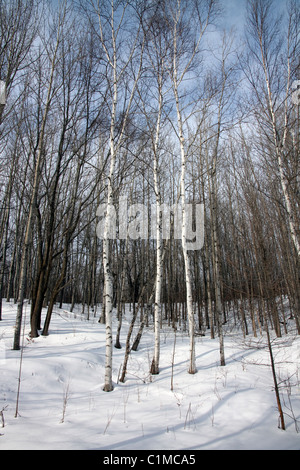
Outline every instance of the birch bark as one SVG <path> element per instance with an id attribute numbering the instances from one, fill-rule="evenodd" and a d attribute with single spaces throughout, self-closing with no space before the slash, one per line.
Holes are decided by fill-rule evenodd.
<path id="1" fill-rule="evenodd" d="M 173 60 L 173 89 L 176 105 L 178 132 L 181 155 L 181 166 L 180 189 L 180 200 L 182 215 L 182 239 L 181 237 L 184 261 L 186 292 L 187 313 L 189 325 L 189 336 L 190 340 L 189 349 L 189 367 L 188 372 L 193 375 L 197 372 L 196 368 L 195 353 L 195 324 L 193 308 L 192 287 L 192 276 L 190 259 L 187 248 L 187 236 L 186 203 L 186 192 L 185 188 L 186 174 L 186 165 L 187 157 L 185 149 L 184 141 L 183 122 L 179 99 L 178 86 L 179 84 L 177 70 L 178 66 L 177 61 L 177 25 L 180 15 L 180 8 L 174 23 L 173 47 L 174 51 Z"/>
<path id="2" fill-rule="evenodd" d="M 112 89 L 112 94 L 110 116 L 110 136 L 109 140 L 110 156 L 110 167 L 106 182 L 107 186 L 106 211 L 103 239 L 104 292 L 106 339 L 105 380 L 103 390 L 109 392 L 113 390 L 112 373 L 113 340 L 112 335 L 113 293 L 113 279 L 111 269 L 110 250 L 111 224 L 114 219 L 114 181 L 117 157 L 121 145 L 124 137 L 124 133 L 136 88 L 141 72 L 142 68 L 143 46 L 141 47 L 140 58 L 135 75 L 132 81 L 132 86 L 127 100 L 125 95 L 123 106 L 123 117 L 121 126 L 116 124 L 117 114 L 117 109 L 121 85 L 121 81 L 124 76 L 127 69 L 132 63 L 133 56 L 138 46 L 138 40 L 140 33 L 140 26 L 138 28 L 131 47 L 127 52 L 129 57 L 122 58 L 122 63 L 120 60 L 119 50 L 122 38 L 122 24 L 128 13 L 129 2 L 125 2 L 122 11 L 119 11 L 115 19 L 115 12 L 120 5 L 111 0 L 110 25 L 110 38 L 105 38 L 102 24 L 104 16 L 99 1 L 97 11 L 101 44 L 106 55 L 107 67 L 112 74 L 112 78 L 108 77 L 108 87 Z"/>
<path id="3" fill-rule="evenodd" d="M 113 58 L 111 59 L 107 51 L 107 57 L 113 72 L 113 95 L 111 112 L 110 135 L 110 168 L 107 183 L 107 201 L 106 206 L 107 208 L 105 222 L 103 242 L 103 257 L 104 279 L 104 290 L 105 294 L 104 298 L 105 306 L 106 349 L 105 366 L 105 378 L 104 391 L 109 392 L 113 390 L 112 377 L 112 321 L 113 299 L 113 282 L 110 264 L 110 224 L 112 219 L 113 201 L 113 181 L 116 161 L 115 142 L 115 130 L 116 110 L 118 97 L 117 76 L 117 67 L 116 46 L 114 26 L 114 6 L 112 1 L 111 23 Z"/>
<path id="4" fill-rule="evenodd" d="M 154 319 L 155 341 L 154 357 L 152 362 L 151 369 L 152 374 L 159 374 L 160 344 L 161 313 L 161 294 L 163 270 L 162 255 L 163 248 L 162 229 L 161 197 L 159 179 L 159 164 L 158 145 L 159 141 L 162 107 L 162 95 L 161 80 L 159 80 L 159 105 L 154 146 L 153 150 L 154 154 L 154 185 L 156 201 L 156 244 L 157 242 L 156 251 L 156 271 L 155 294 Z"/>
<path id="5" fill-rule="evenodd" d="M 184 261 L 184 265 L 186 292 L 186 303 L 189 328 L 189 336 L 190 340 L 189 349 L 189 367 L 188 371 L 191 375 L 196 373 L 195 344 L 195 323 L 193 307 L 192 278 L 192 268 L 190 256 L 187 246 L 187 228 L 186 191 L 186 168 L 188 156 L 184 136 L 184 121 L 182 107 L 184 103 L 180 103 L 179 92 L 179 88 L 190 69 L 199 50 L 199 46 L 211 19 L 214 13 L 215 1 L 201 2 L 195 2 L 193 6 L 189 3 L 188 5 L 180 0 L 178 0 L 175 8 L 172 13 L 173 35 L 172 68 L 170 75 L 171 75 L 174 97 L 176 105 L 177 123 L 177 133 L 180 145 L 181 165 L 180 188 L 180 200 L 182 215 L 182 233 L 181 238 Z M 184 48 L 182 35 L 185 27 L 191 27 L 191 21 L 196 31 L 192 47 L 189 52 Z M 189 24 L 184 24 L 185 18 Z M 180 47 L 178 47 L 180 38 Z M 179 70 L 179 61 L 181 66 Z"/>

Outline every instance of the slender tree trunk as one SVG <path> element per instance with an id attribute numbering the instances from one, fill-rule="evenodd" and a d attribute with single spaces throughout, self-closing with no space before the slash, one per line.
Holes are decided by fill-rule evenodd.
<path id="1" fill-rule="evenodd" d="M 112 356 L 113 352 L 112 343 L 112 323 L 113 301 L 113 281 L 111 269 L 110 250 L 110 226 L 113 214 L 113 181 L 115 170 L 116 160 L 115 137 L 115 129 L 116 111 L 118 96 L 118 91 L 116 45 L 114 26 L 114 6 L 112 1 L 111 22 L 111 26 L 113 54 L 112 60 L 107 53 L 108 60 L 112 68 L 113 76 L 113 90 L 111 114 L 110 133 L 110 166 L 109 175 L 107 181 L 107 194 L 106 213 L 103 243 L 103 257 L 104 283 L 105 299 L 104 297 L 105 309 L 106 346 L 105 377 L 104 391 L 109 392 L 113 391 L 112 376 Z"/>
<path id="2" fill-rule="evenodd" d="M 163 250 L 162 227 L 161 198 L 159 178 L 159 167 L 158 146 L 159 140 L 162 109 L 162 95 L 161 82 L 160 80 L 159 93 L 159 105 L 154 146 L 154 186 L 156 198 L 156 270 L 155 293 L 154 318 L 155 342 L 154 356 L 151 367 L 151 374 L 159 374 L 160 345 L 161 314 L 161 299 L 162 285 L 163 271 L 162 254 Z"/>
<path id="3" fill-rule="evenodd" d="M 214 278 L 215 296 L 216 318 L 218 333 L 219 337 L 220 355 L 220 362 L 221 366 L 225 366 L 225 359 L 224 342 L 222 322 L 222 311 L 221 288 L 220 270 L 219 251 L 217 228 L 217 206 L 216 181 L 216 171 L 214 168 L 214 173 L 212 174 L 211 189 L 211 208 L 212 240 L 213 258 Z M 215 168 L 216 163 L 215 161 L 214 166 Z"/>
<path id="4" fill-rule="evenodd" d="M 181 167 L 180 190 L 180 199 L 182 214 L 182 247 L 184 260 L 184 264 L 186 288 L 186 303 L 189 326 L 189 336 L 190 340 L 189 349 L 189 367 L 188 372 L 193 375 L 197 372 L 196 368 L 195 351 L 195 323 L 193 307 L 192 288 L 192 275 L 191 262 L 187 247 L 187 224 L 186 201 L 185 180 L 187 156 L 185 152 L 184 141 L 182 117 L 180 107 L 178 90 L 176 55 L 176 51 L 174 54 L 174 75 L 173 86 L 176 104 L 178 128 L 181 154 Z"/>

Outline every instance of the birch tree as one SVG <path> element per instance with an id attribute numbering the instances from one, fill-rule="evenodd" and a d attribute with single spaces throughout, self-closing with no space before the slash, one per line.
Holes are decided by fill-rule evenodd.
<path id="1" fill-rule="evenodd" d="M 262 125 L 266 135 L 270 134 L 276 160 L 278 174 L 287 215 L 289 229 L 296 253 L 300 258 L 300 234 L 297 225 L 297 207 L 293 203 L 291 182 L 297 175 L 289 176 L 290 158 L 291 153 L 287 143 L 291 136 L 291 121 L 293 117 L 292 106 L 298 106 L 300 102 L 293 100 L 293 84 L 297 75 L 300 45 L 299 38 L 299 29 L 300 15 L 299 4 L 293 1 L 289 3 L 285 23 L 280 15 L 274 13 L 273 0 L 248 0 L 248 17 L 247 44 L 250 54 L 245 70 L 249 81 L 252 87 L 258 108 L 255 114 L 258 121 Z"/>
<path id="2" fill-rule="evenodd" d="M 220 353 L 220 362 L 221 366 L 225 366 L 225 360 L 224 341 L 222 323 L 222 304 L 221 291 L 222 287 L 219 230 L 218 218 L 219 220 L 218 199 L 218 171 L 221 149 L 221 141 L 222 135 L 227 128 L 232 125 L 232 117 L 229 118 L 233 110 L 232 95 L 237 84 L 232 77 L 234 69 L 230 56 L 232 52 L 232 45 L 233 39 L 231 35 L 223 34 L 220 57 L 217 57 L 217 64 L 215 72 L 216 80 L 215 85 L 217 89 L 210 91 L 214 98 L 216 109 L 215 123 L 212 127 L 213 136 L 212 141 L 211 160 L 208 164 L 210 180 L 209 183 L 209 197 L 211 209 L 211 242 L 212 248 L 213 272 L 216 313 L 216 321 L 219 335 Z"/>
<path id="3" fill-rule="evenodd" d="M 147 73 L 150 77 L 148 84 L 148 92 L 145 91 L 145 84 L 140 94 L 142 111 L 145 117 L 147 129 L 150 139 L 153 158 L 153 176 L 155 200 L 155 229 L 153 234 L 156 241 L 156 263 L 154 305 L 154 326 L 155 338 L 154 355 L 150 370 L 151 374 L 159 374 L 160 346 L 161 312 L 161 301 L 163 274 L 163 222 L 160 169 L 161 163 L 160 158 L 161 134 L 164 121 L 164 101 L 168 91 L 169 86 L 167 71 L 167 57 L 169 53 L 170 45 L 170 29 L 165 17 L 160 2 L 157 2 L 154 8 L 149 10 L 143 26 L 146 38 L 146 51 L 147 62 L 145 66 Z"/>
<path id="4" fill-rule="evenodd" d="M 107 112 L 109 116 L 109 154 L 110 160 L 108 173 L 105 178 L 105 182 L 107 190 L 106 203 L 106 214 L 103 233 L 103 257 L 104 279 L 104 291 L 106 339 L 106 354 L 104 391 L 109 392 L 113 390 L 112 375 L 112 322 L 113 300 L 113 281 L 110 256 L 111 236 L 111 224 L 114 219 L 114 180 L 118 156 L 126 135 L 126 128 L 138 80 L 141 73 L 143 48 L 140 42 L 140 23 L 131 20 L 137 20 L 135 11 L 128 1 L 122 2 L 108 0 L 103 2 L 91 0 L 88 4 L 93 13 L 93 17 L 90 16 L 91 25 L 95 28 L 95 17 L 97 18 L 99 46 L 103 49 L 105 58 L 105 73 L 107 80 Z"/>
<path id="5" fill-rule="evenodd" d="M 182 215 L 182 237 L 181 237 L 184 262 L 186 290 L 187 316 L 188 314 L 190 344 L 189 367 L 188 372 L 192 374 L 196 373 L 195 346 L 195 324 L 193 306 L 192 283 L 192 268 L 190 256 L 188 251 L 186 197 L 186 168 L 188 160 L 188 146 L 186 142 L 185 129 L 189 115 L 185 115 L 184 111 L 186 104 L 180 93 L 184 80 L 191 71 L 200 49 L 200 45 L 204 35 L 215 13 L 216 4 L 215 0 L 187 2 L 179 0 L 175 5 L 171 2 L 167 2 L 168 6 L 172 28 L 172 62 L 170 70 L 170 75 L 176 108 L 177 122 L 177 135 L 180 147 L 181 163 L 180 192 L 180 200 Z M 190 45 L 186 49 L 186 44 Z"/>

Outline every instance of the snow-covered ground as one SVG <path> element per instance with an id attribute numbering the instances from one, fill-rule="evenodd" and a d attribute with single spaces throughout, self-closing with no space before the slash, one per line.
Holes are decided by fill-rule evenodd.
<path id="1" fill-rule="evenodd" d="M 16 306 L 3 302 L 3 320 L 0 324 L 0 413 L 0 449 L 58 449 L 81 450 L 96 449 L 115 450 L 184 450 L 269 449 L 300 450 L 300 404 L 300 338 L 293 334 L 273 341 L 273 346 L 287 430 L 278 429 L 278 414 L 268 353 L 265 338 L 249 336 L 244 340 L 242 334 L 226 326 L 225 347 L 226 367 L 219 367 L 219 339 L 211 340 L 209 335 L 196 339 L 197 375 L 187 374 L 188 340 L 185 333 L 177 331 L 173 381 L 174 387 L 171 392 L 171 381 L 174 334 L 171 328 L 164 328 L 161 334 L 161 370 L 158 376 L 149 376 L 149 370 L 153 352 L 153 329 L 145 329 L 139 350 L 131 354 L 128 364 L 128 375 L 125 383 L 117 383 L 124 356 L 124 349 L 114 349 L 113 370 L 114 392 L 103 393 L 105 349 L 105 327 L 97 322 L 97 318 L 83 319 L 81 315 L 57 309 L 53 316 L 48 337 L 40 337 L 32 341 L 25 335 L 22 361 L 18 416 L 15 418 L 21 351 L 12 351 Z M 122 327 L 122 345 L 124 346 L 130 318 L 128 311 Z M 24 332 L 29 332 L 29 306 L 25 310 L 27 325 Z"/>

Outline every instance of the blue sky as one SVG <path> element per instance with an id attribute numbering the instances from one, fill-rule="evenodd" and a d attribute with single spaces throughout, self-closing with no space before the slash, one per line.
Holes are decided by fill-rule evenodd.
<path id="1" fill-rule="evenodd" d="M 221 0 L 221 3 L 224 10 L 225 16 L 223 15 L 224 27 L 229 26 L 229 27 L 234 26 L 238 30 L 243 29 L 245 22 L 245 17 L 247 0 Z M 286 4 L 286 0 L 274 0 L 274 7 L 280 12 L 285 4 Z"/>
<path id="2" fill-rule="evenodd" d="M 239 29 L 244 26 L 246 6 L 246 0 L 222 0 L 222 5 L 224 9 L 225 14 L 224 19 L 224 27 L 227 25 L 234 26 Z"/>

